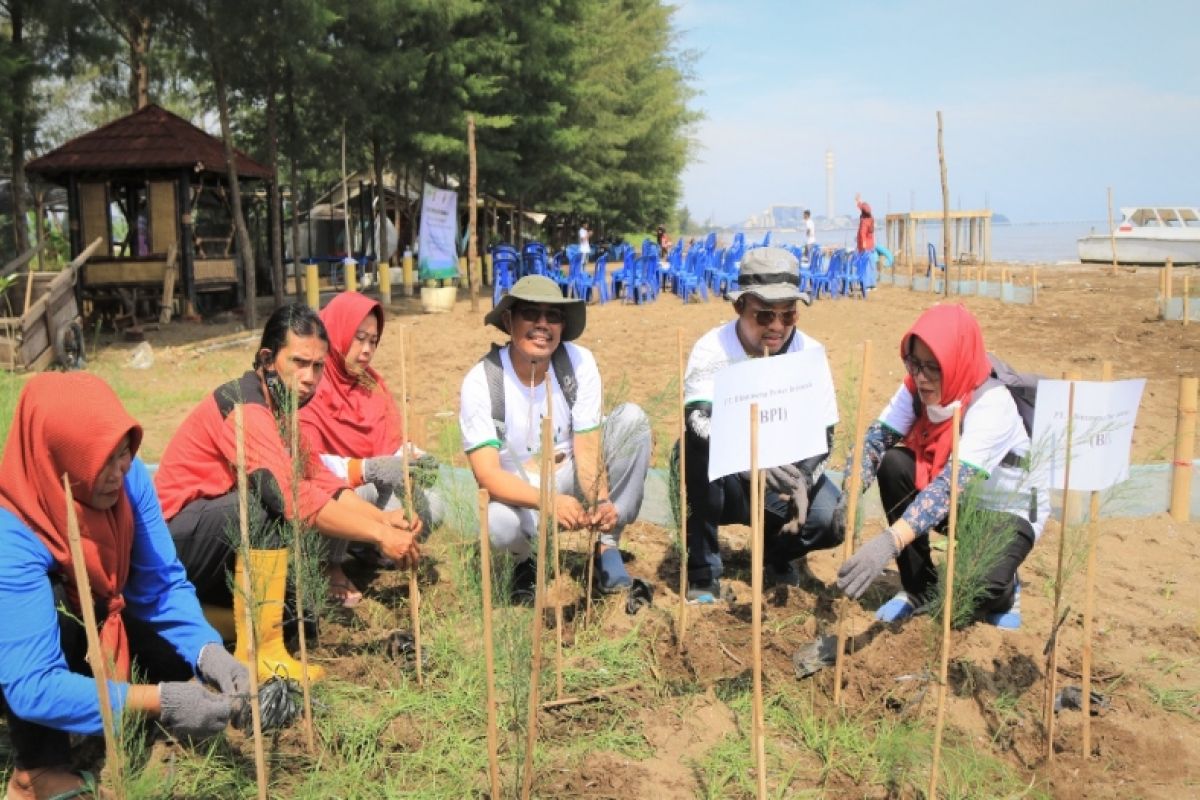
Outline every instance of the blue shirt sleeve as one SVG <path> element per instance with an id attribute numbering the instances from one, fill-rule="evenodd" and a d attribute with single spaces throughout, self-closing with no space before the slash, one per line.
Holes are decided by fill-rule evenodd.
<path id="1" fill-rule="evenodd" d="M 135 530 L 130 569 L 124 592 L 127 612 L 151 625 L 194 670 L 201 650 L 207 643 L 221 643 L 221 636 L 204 618 L 194 587 L 187 578 L 185 569 L 178 558 L 151 479 L 142 461 L 135 457 L 125 480 L 125 488 L 133 508 Z"/>
<path id="2" fill-rule="evenodd" d="M 103 728 L 94 678 L 70 672 L 61 648 L 58 618 L 50 575 L 58 567 L 44 544 L 23 522 L 6 510 L 0 509 L 0 609 L 4 609 L 5 621 L 0 627 L 0 687 L 12 712 L 21 719 L 48 727 L 84 735 L 100 735 Z M 124 706 L 128 685 L 110 682 L 109 689 L 113 709 L 118 715 Z"/>

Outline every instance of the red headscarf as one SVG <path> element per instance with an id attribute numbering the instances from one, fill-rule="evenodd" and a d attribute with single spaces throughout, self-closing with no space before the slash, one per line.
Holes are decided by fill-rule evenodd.
<path id="1" fill-rule="evenodd" d="M 101 646 L 116 666 L 115 680 L 129 679 L 130 650 L 121 614 L 125 604 L 122 594 L 129 572 L 135 524 L 130 501 L 123 488 L 115 505 L 105 510 L 95 510 L 81 501 L 91 497 L 100 473 L 123 439 L 128 435 L 131 453 L 135 455 L 142 439 L 142 430 L 107 384 L 91 374 L 79 373 L 41 373 L 28 380 L 19 398 L 0 469 L 0 504 L 19 518 L 41 539 L 58 565 L 75 611 L 81 608 L 67 533 L 66 496 L 62 481 L 64 472 L 69 476 L 93 600 L 106 609 L 107 615 L 100 629 Z"/>
<path id="2" fill-rule="evenodd" d="M 403 442 L 403 431 L 397 407 L 379 373 L 369 366 L 366 375 L 375 386 L 370 387 L 347 369 L 346 356 L 359 326 L 370 313 L 378 319 L 380 338 L 383 332 L 383 313 L 379 303 L 357 292 L 342 292 L 319 313 L 330 338 L 330 350 L 324 375 L 313 398 L 301 411 L 301 425 L 308 444 L 315 452 L 359 458 L 394 454 Z"/>
<path id="3" fill-rule="evenodd" d="M 991 369 L 978 322 L 964 306 L 937 304 L 925 311 L 902 338 L 900 352 L 902 359 L 911 352 L 911 339 L 916 336 L 932 351 L 942 371 L 942 396 L 939 404 L 945 406 L 959 400 L 964 413 L 976 389 L 986 381 Z M 904 440 L 904 444 L 916 455 L 915 488 L 922 489 L 942 470 L 949 459 L 952 448 L 952 419 L 934 424 L 923 410 Z M 918 396 L 914 377 L 906 375 L 905 385 L 914 397 Z"/>

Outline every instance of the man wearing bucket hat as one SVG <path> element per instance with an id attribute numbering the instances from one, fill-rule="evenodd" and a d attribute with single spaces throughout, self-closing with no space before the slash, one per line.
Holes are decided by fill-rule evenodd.
<path id="1" fill-rule="evenodd" d="M 741 263 L 737 290 L 728 294 L 738 317 L 704 334 L 691 351 L 685 379 L 686 458 L 689 601 L 709 604 L 721 598 L 719 578 L 724 574 L 717 535 L 720 524 L 750 524 L 749 473 L 734 474 L 708 481 L 709 435 L 715 375 L 726 366 L 751 358 L 766 357 L 823 347 L 795 327 L 798 303 L 810 304 L 810 298 L 798 288 L 799 263 L 786 249 L 767 247 L 749 251 Z M 844 531 L 834 515 L 840 492 L 823 474 L 826 454 L 764 470 L 766 501 L 764 508 L 765 576 L 770 583 L 799 585 L 799 571 L 793 562 L 813 550 L 829 548 L 841 543 Z M 827 428 L 827 440 L 831 449 L 834 427 Z M 827 408 L 819 412 L 834 417 Z"/>
<path id="2" fill-rule="evenodd" d="M 465 452 L 479 486 L 490 493 L 488 523 L 492 547 L 510 553 L 516 560 L 512 589 L 514 601 L 531 602 L 534 583 L 533 541 L 538 527 L 541 421 L 552 402 L 556 492 L 553 505 L 558 530 L 594 529 L 601 533 L 594 554 L 600 591 L 615 592 L 631 585 L 618 548 L 620 531 L 639 514 L 651 446 L 649 421 L 639 406 L 624 403 L 602 418 L 600 375 L 592 352 L 573 343 L 584 331 L 587 307 L 580 299 L 565 299 L 555 281 L 537 275 L 521 278 L 484 319 L 510 336 L 509 343 L 494 348 L 467 373 L 461 389 L 460 424 Z"/>

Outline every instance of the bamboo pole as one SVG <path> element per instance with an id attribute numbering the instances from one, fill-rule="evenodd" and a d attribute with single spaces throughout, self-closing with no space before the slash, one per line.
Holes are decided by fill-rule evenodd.
<path id="1" fill-rule="evenodd" d="M 959 490 L 958 486 L 960 469 L 959 452 L 961 421 L 961 409 L 955 407 L 952 424 L 951 474 L 950 480 L 951 492 L 947 531 L 945 585 L 943 589 L 944 600 L 942 610 L 943 624 L 939 679 L 939 688 L 928 798 L 936 798 L 939 775 L 940 758 L 945 718 L 945 707 L 948 690 L 948 666 L 953 615 L 953 594 L 955 570 L 956 536 Z"/>
<path id="2" fill-rule="evenodd" d="M 1108 220 L 1109 234 L 1112 252 L 1112 274 L 1115 276 L 1118 272 L 1118 266 L 1117 247 L 1115 237 L 1115 231 L 1113 217 L 1113 192 L 1112 187 L 1108 187 L 1107 191 L 1108 213 Z"/>
<path id="3" fill-rule="evenodd" d="M 1190 321 L 1189 299 L 1190 295 L 1190 280 L 1188 274 L 1183 277 L 1182 315 L 1183 325 L 1187 326 Z"/>
<path id="4" fill-rule="evenodd" d="M 679 396 L 679 456 L 678 463 L 679 485 L 679 517 L 680 561 L 679 606 L 677 628 L 677 646 L 681 654 L 685 649 L 687 618 L 688 551 L 687 536 L 686 439 L 686 400 L 683 337 L 683 328 L 678 327 L 677 334 Z"/>
<path id="5" fill-rule="evenodd" d="M 492 582 L 491 549 L 488 521 L 489 495 L 486 489 L 479 489 L 478 494 L 482 588 L 484 652 L 485 650 L 487 737 L 491 799 L 497 800 L 501 797 L 498 752 L 498 727 L 495 682 L 493 631 L 492 618 Z"/>
<path id="6" fill-rule="evenodd" d="M 1062 511 L 1061 526 L 1054 589 L 1053 614 L 1051 620 L 1051 632 L 1047 657 L 1046 676 L 1047 688 L 1044 711 L 1046 738 L 1046 757 L 1048 762 L 1052 762 L 1054 755 L 1053 745 L 1054 731 L 1054 701 L 1056 685 L 1058 625 L 1063 591 L 1063 568 L 1069 516 L 1070 476 L 1072 449 L 1075 383 L 1072 379 L 1069 385 Z"/>
<path id="7" fill-rule="evenodd" d="M 1187 522 L 1190 514 L 1190 489 L 1192 480 L 1195 441 L 1197 428 L 1197 401 L 1199 378 L 1185 376 L 1180 379 L 1170 510 L 1170 517 L 1177 522 Z"/>
<path id="8" fill-rule="evenodd" d="M 407 372 L 408 333 L 406 327 L 400 326 L 400 397 L 402 429 L 406 438 L 401 448 L 402 468 L 404 478 L 405 512 L 410 524 L 414 518 L 413 494 L 409 468 L 408 413 Z M 423 661 L 420 618 L 420 592 L 417 573 L 418 567 L 417 559 L 412 557 L 408 577 L 408 591 L 410 614 L 410 622 L 413 633 L 416 679 L 418 686 L 423 686 Z"/>
<path id="9" fill-rule="evenodd" d="M 561 593 L 562 585 L 561 553 L 559 531 L 554 514 L 550 513 L 547 519 L 547 533 L 553 533 L 555 593 L 554 601 L 555 617 L 556 649 L 555 671 L 556 679 L 556 699 L 561 700 L 563 696 L 563 629 L 564 625 Z M 551 484 L 555 489 L 546 488 L 547 508 L 553 510 L 557 484 L 553 459 L 554 444 L 551 440 Z M 547 390 L 546 399 L 546 417 L 553 437 L 553 394 Z M 588 552 L 589 560 L 594 561 L 595 546 L 593 544 Z M 592 587 L 588 585 L 589 596 Z"/>
<path id="10" fill-rule="evenodd" d="M 311 682 L 309 676 L 307 649 L 307 640 L 303 598 L 303 575 L 305 566 L 303 544 L 303 524 L 297 515 L 293 520 L 293 527 L 295 542 L 295 565 L 294 586 L 298 636 L 301 668 L 301 682 L 303 698 L 303 724 L 308 752 L 315 755 L 316 751 L 311 702 Z M 295 385 L 289 393 L 290 401 L 290 447 L 293 470 L 297 470 L 300 463 L 298 397 Z M 298 481 L 293 477 L 293 503 L 299 508 Z"/>
<path id="11" fill-rule="evenodd" d="M 937 139 L 943 206 L 942 226 L 943 230 L 943 260 L 945 265 L 943 293 L 945 297 L 949 296 L 950 261 L 951 257 L 949 211 L 949 197 L 947 171 L 946 167 L 943 140 L 943 126 L 942 113 L 939 109 L 937 113 Z M 931 270 L 931 292 L 933 287 L 934 277 Z"/>
<path id="12" fill-rule="evenodd" d="M 545 567 L 549 516 L 553 513 L 553 494 L 550 488 L 554 485 L 552 428 L 549 418 L 543 418 L 541 426 L 541 454 L 538 546 L 534 611 L 532 623 L 532 649 L 526 739 L 521 798 L 528 800 L 532 792 L 534 750 L 537 738 L 537 715 L 539 703 L 539 678 L 541 670 L 543 614 L 545 599 Z"/>
<path id="13" fill-rule="evenodd" d="M 467 137 L 469 164 L 468 199 L 468 222 L 469 228 L 468 251 L 468 280 L 470 288 L 471 312 L 478 311 L 480 287 L 480 274 L 482 270 L 478 262 L 477 233 L 477 166 L 475 139 L 475 121 L 473 115 L 469 115 L 467 121 Z"/>
<path id="14" fill-rule="evenodd" d="M 346 121 L 344 118 L 341 141 L 341 168 L 343 203 L 343 213 L 346 259 L 351 259 L 353 255 L 353 243 L 350 224 L 350 209 L 348 197 L 348 180 L 346 158 L 347 142 Z M 351 291 L 349 272 L 352 268 L 347 261 L 343 261 L 343 270 L 345 274 L 345 281 L 346 289 Z"/>
<path id="15" fill-rule="evenodd" d="M 872 340 L 864 340 L 857 409 L 851 458 L 847 460 L 848 468 L 853 467 L 849 475 L 846 528 L 842 552 L 844 564 L 853 555 L 859 497 L 861 493 L 861 473 L 857 460 L 862 457 L 863 440 L 865 433 L 865 413 Z M 840 707 L 845 640 L 845 621 L 849 608 L 849 600 L 844 595 L 839 601 L 837 611 L 837 648 L 835 658 L 833 701 L 834 707 Z"/>
<path id="16" fill-rule="evenodd" d="M 1089 517 L 1089 538 L 1087 555 L 1083 643 L 1081 672 L 1082 680 L 1082 754 L 1084 759 L 1090 758 L 1091 747 L 1090 706 L 1092 656 L 1095 580 L 1097 550 L 1099 531 L 1100 491 L 1093 491 L 1090 496 Z M 1103 361 L 1101 381 L 1107 382 L 1112 380 L 1112 361 Z"/>
<path id="17" fill-rule="evenodd" d="M 753 662 L 752 747 L 756 768 L 757 797 L 761 800 L 766 797 L 766 776 L 764 715 L 762 693 L 762 590 L 764 553 L 763 527 L 762 476 L 759 466 L 758 439 L 759 435 L 759 406 L 754 402 L 750 408 L 750 459 L 752 588 L 752 646 Z"/>
<path id="18" fill-rule="evenodd" d="M 99 636 L 94 604 L 69 476 L 65 472 L 62 477 L 66 500 L 66 516 L 68 540 L 73 566 L 77 592 L 85 629 L 88 648 L 87 660 L 91 667 L 96 684 L 105 743 L 106 763 L 114 795 L 117 800 L 124 800 L 126 794 L 124 776 L 123 752 L 120 747 L 112 709 L 109 688 L 110 662 L 101 645 Z"/>
<path id="19" fill-rule="evenodd" d="M 34 279 L 34 272 L 31 268 L 27 275 L 26 289 L 24 297 L 22 316 L 28 313 L 32 299 L 32 291 Z"/>
<path id="20" fill-rule="evenodd" d="M 1159 271 L 1159 288 L 1157 300 L 1159 319 L 1166 319 L 1168 311 L 1166 300 L 1166 272 L 1165 268 Z"/>
<path id="21" fill-rule="evenodd" d="M 246 465 L 243 404 L 234 406 L 239 523 L 241 548 L 245 552 L 240 590 L 244 595 L 245 620 L 248 637 L 247 655 L 250 690 L 250 702 L 254 745 L 257 791 L 259 800 L 267 800 L 267 777 L 260 706 L 257 649 L 257 633 L 254 626 L 256 599 L 253 588 L 254 582 L 251 571 L 248 500 L 248 485 Z"/>

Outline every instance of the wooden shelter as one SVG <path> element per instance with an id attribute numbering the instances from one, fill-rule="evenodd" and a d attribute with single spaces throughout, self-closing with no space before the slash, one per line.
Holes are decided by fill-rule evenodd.
<path id="1" fill-rule="evenodd" d="M 81 272 L 79 284 L 82 296 L 92 299 L 124 290 L 147 290 L 157 299 L 159 289 L 181 293 L 188 307 L 232 305 L 242 301 L 243 277 L 232 220 L 223 142 L 167 110 L 152 104 L 70 141 L 27 165 L 26 171 L 67 187 L 71 256 L 76 257 L 91 240 L 102 238 L 102 245 Z M 272 171 L 236 150 L 239 181 L 271 181 Z M 177 253 L 178 280 L 168 274 L 168 254 Z"/>
<path id="2" fill-rule="evenodd" d="M 953 210 L 948 212 L 951 229 L 951 254 L 943 254 L 942 259 L 951 263 L 961 260 L 968 260 L 972 263 L 991 264 L 991 234 L 992 214 L 991 210 Z M 916 265 L 917 259 L 925 256 L 924 247 L 918 239 L 924 239 L 923 228 L 932 225 L 940 226 L 943 220 L 943 211 L 916 211 L 888 214 L 885 219 L 887 247 L 893 252 L 896 263 Z M 941 249 L 940 232 L 934 245 Z"/>

